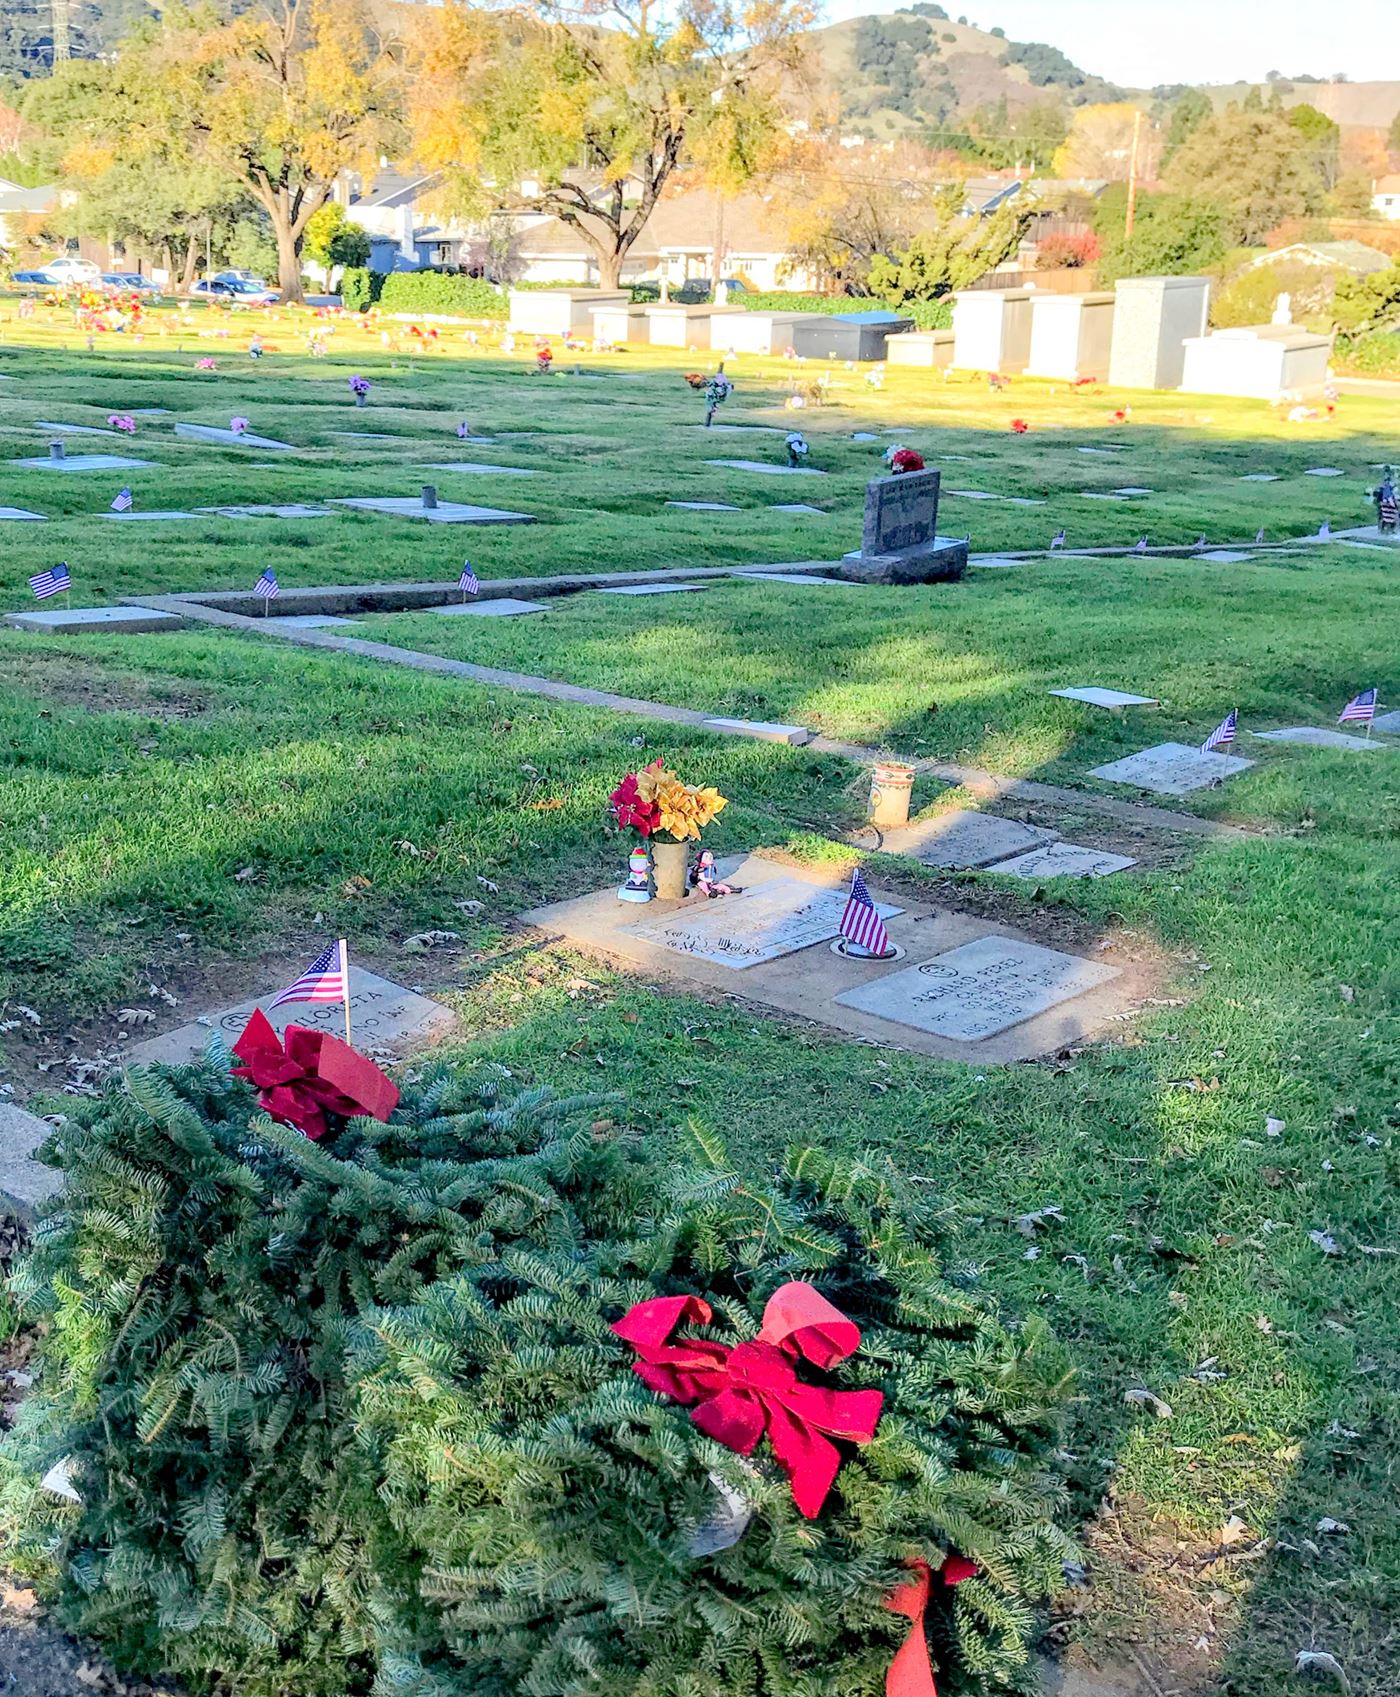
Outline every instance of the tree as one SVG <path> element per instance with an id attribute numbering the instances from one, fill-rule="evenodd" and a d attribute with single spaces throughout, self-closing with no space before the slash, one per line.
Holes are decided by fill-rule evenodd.
<path id="1" fill-rule="evenodd" d="M 488 208 L 551 215 L 575 230 L 593 253 L 602 285 L 614 288 L 665 187 L 684 164 L 698 165 L 710 182 L 734 188 L 772 164 L 785 141 L 780 78 L 798 66 L 796 31 L 811 20 L 804 0 L 759 0 L 741 16 L 708 0 L 687 0 L 663 17 L 649 0 L 619 0 L 606 10 L 606 29 L 589 20 L 605 13 L 589 3 L 583 16 L 542 4 L 528 12 L 489 18 L 454 0 L 416 15 L 412 46 L 415 153 L 420 164 L 443 174 L 439 198 L 450 211 L 479 213 Z"/>
<path id="2" fill-rule="evenodd" d="M 226 19 L 173 6 L 165 11 L 159 25 L 137 33 L 118 55 L 108 140 L 124 159 L 179 160 L 192 169 L 210 169 L 254 198 L 267 216 L 275 243 L 280 287 L 288 300 L 302 299 L 300 258 L 307 222 L 328 198 L 337 174 L 349 168 L 373 169 L 381 153 L 398 141 L 399 69 L 358 0 L 267 0 L 267 6 Z"/>
<path id="3" fill-rule="evenodd" d="M 1012 42 L 1007 49 L 1004 61 L 1009 65 L 1020 65 L 1025 69 L 1032 84 L 1039 87 L 1057 84 L 1073 89 L 1081 87 L 1087 80 L 1085 74 L 1059 49 L 1041 42 Z"/>
<path id="4" fill-rule="evenodd" d="M 951 184 L 935 191 L 930 208 L 931 226 L 920 231 L 903 251 L 892 256 L 876 256 L 868 271 L 871 291 L 898 308 L 912 302 L 936 300 L 976 281 L 1016 252 L 1036 209 L 1028 194 L 1016 195 L 988 217 L 964 216 L 965 186 Z"/>
<path id="5" fill-rule="evenodd" d="M 1164 167 L 1199 125 L 1212 115 L 1213 107 L 1209 96 L 1199 89 L 1188 89 L 1173 103 L 1163 154 Z"/>
<path id="6" fill-rule="evenodd" d="M 329 283 L 337 269 L 368 266 L 372 246 L 368 232 L 360 225 L 349 219 L 342 204 L 332 201 L 323 205 L 307 222 L 303 246 L 304 257 L 323 268 Z"/>
<path id="7" fill-rule="evenodd" d="M 1226 110 L 1200 124 L 1175 155 L 1164 177 L 1168 187 L 1196 200 L 1211 200 L 1225 212 L 1227 239 L 1233 244 L 1258 245 L 1283 219 L 1319 210 L 1324 189 L 1317 168 L 1299 145 L 1299 132 L 1285 119 L 1270 113 Z"/>
<path id="8" fill-rule="evenodd" d="M 1129 175 L 1134 125 L 1139 116 L 1139 109 L 1127 102 L 1085 106 L 1074 113 L 1068 136 L 1055 155 L 1054 168 L 1056 176 L 1125 180 Z"/>
<path id="9" fill-rule="evenodd" d="M 1387 133 L 1387 147 L 1393 153 L 1400 154 L 1400 110 L 1397 110 Z"/>
<path id="10" fill-rule="evenodd" d="M 1126 188 L 1116 184 L 1105 191 L 1094 209 L 1094 224 L 1102 249 L 1097 278 L 1102 288 L 1125 276 L 1199 273 L 1219 264 L 1226 256 L 1225 214 L 1214 204 L 1175 194 L 1147 194 L 1138 196 L 1133 236 L 1126 237 Z"/>
<path id="11" fill-rule="evenodd" d="M 1303 138 L 1305 156 L 1316 171 L 1325 189 L 1329 191 L 1335 188 L 1340 172 L 1341 128 L 1335 122 L 1310 104 L 1301 103 L 1288 109 L 1285 115 L 1286 122 Z"/>

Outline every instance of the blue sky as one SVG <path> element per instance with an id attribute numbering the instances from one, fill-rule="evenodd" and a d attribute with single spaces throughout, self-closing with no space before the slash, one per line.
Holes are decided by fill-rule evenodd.
<path id="1" fill-rule="evenodd" d="M 1387 55 L 1378 51 L 1387 29 L 1395 46 L 1394 13 L 1388 26 L 1382 23 L 1382 10 L 1351 0 L 1320 6 L 1316 0 L 1273 0 L 1265 7 L 1252 0 L 1098 0 L 942 0 L 947 12 L 988 29 L 1000 25 L 1012 39 L 1044 41 L 1061 48 L 1080 66 L 1116 82 L 1146 87 L 1173 82 L 1230 82 L 1238 79 L 1261 80 L 1271 68 L 1288 75 L 1305 72 L 1324 77 L 1342 70 L 1355 82 L 1388 75 L 1400 79 L 1400 46 Z M 825 0 L 824 17 L 830 22 L 867 13 L 896 11 L 904 0 Z"/>

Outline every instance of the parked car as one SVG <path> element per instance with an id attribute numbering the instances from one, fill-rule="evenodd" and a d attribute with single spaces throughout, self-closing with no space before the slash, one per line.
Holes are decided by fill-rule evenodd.
<path id="1" fill-rule="evenodd" d="M 191 291 L 192 297 L 213 298 L 249 305 L 274 305 L 280 298 L 279 292 L 251 280 L 224 280 L 217 277 L 196 282 Z"/>
<path id="2" fill-rule="evenodd" d="M 52 278 L 45 270 L 32 268 L 15 271 L 12 275 L 13 283 L 42 286 L 54 286 L 56 279 Z"/>
<path id="3" fill-rule="evenodd" d="M 684 303 L 702 303 L 710 301 L 714 286 L 709 278 L 690 278 L 670 290 L 672 299 Z M 722 299 L 731 304 L 738 295 L 755 292 L 741 278 L 733 277 L 722 279 L 720 289 Z"/>
<path id="4" fill-rule="evenodd" d="M 55 283 L 95 283 L 102 273 L 97 265 L 77 257 L 64 255 L 47 262 L 41 269 Z"/>
<path id="5" fill-rule="evenodd" d="M 237 269 L 227 269 L 213 275 L 211 282 L 243 283 L 250 284 L 262 289 L 269 288 L 264 276 L 247 270 Z"/>
<path id="6" fill-rule="evenodd" d="M 155 299 L 160 299 L 160 289 L 150 278 L 138 273 L 102 273 L 100 281 L 104 287 L 112 292 L 133 293 L 148 295 Z"/>

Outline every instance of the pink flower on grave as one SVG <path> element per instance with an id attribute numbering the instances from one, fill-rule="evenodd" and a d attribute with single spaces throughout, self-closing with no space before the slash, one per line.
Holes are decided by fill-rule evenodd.
<path id="1" fill-rule="evenodd" d="M 127 434 L 134 434 L 136 427 L 134 418 L 129 415 L 111 414 L 107 420 L 108 426 Z"/>
<path id="2" fill-rule="evenodd" d="M 249 429 L 250 420 L 241 416 L 235 416 L 230 419 L 230 430 L 237 435 L 241 435 Z"/>
<path id="3" fill-rule="evenodd" d="M 196 370 L 208 371 L 212 371 L 216 369 L 215 360 L 211 357 L 205 356 L 197 360 L 195 366 Z"/>

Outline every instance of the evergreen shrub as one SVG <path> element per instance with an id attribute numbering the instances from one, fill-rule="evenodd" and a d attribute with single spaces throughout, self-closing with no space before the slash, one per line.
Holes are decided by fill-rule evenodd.
<path id="1" fill-rule="evenodd" d="M 460 274 L 434 271 L 392 272 L 384 282 L 378 303 L 385 312 L 436 314 L 482 319 L 505 319 L 509 305 L 505 293 L 487 280 Z"/>
<path id="2" fill-rule="evenodd" d="M 0 1534 L 10 1562 L 55 1594 L 64 1624 L 103 1640 L 123 1667 L 180 1675 L 194 1691 L 275 1697 L 876 1697 L 908 1623 L 883 1606 L 911 1558 L 971 1557 L 980 1573 L 954 1588 L 936 1585 L 927 1623 L 942 1692 L 995 1690 L 1023 1664 L 1036 1601 L 1055 1591 L 1073 1548 L 1056 1524 L 1063 1502 L 1053 1451 L 1068 1384 L 1061 1352 L 1039 1318 L 1014 1326 L 939 1258 L 951 1224 L 928 1194 L 885 1164 L 801 1150 L 764 1184 L 737 1175 L 716 1140 L 697 1130 L 689 1167 L 618 1124 L 608 1099 L 501 1093 L 499 1077 L 432 1064 L 410 1076 L 391 1124 L 355 1118 L 318 1144 L 260 1113 L 217 1038 L 199 1065 L 132 1070 L 91 1102 L 72 1102 L 46 1153 L 67 1175 L 15 1283 L 25 1317 L 43 1322 L 41 1380 L 0 1451 Z M 803 1520 L 766 1440 L 745 1460 L 643 1386 L 610 1322 L 647 1297 L 697 1292 L 714 1306 L 713 1338 L 750 1339 L 776 1286 L 805 1277 L 862 1328 L 860 1349 L 814 1382 L 886 1394 L 873 1443 L 849 1447 L 821 1515 Z M 82 1500 L 75 1505 L 37 1483 L 60 1460 Z"/>

